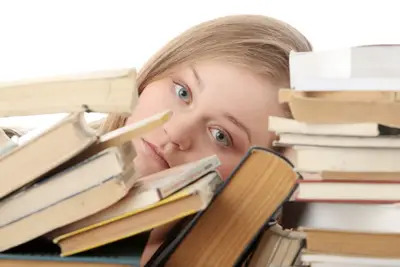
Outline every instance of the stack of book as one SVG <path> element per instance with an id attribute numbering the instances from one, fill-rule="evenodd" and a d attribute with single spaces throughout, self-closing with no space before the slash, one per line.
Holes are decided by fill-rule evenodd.
<path id="1" fill-rule="evenodd" d="M 294 166 L 304 179 L 298 181 L 298 188 L 293 200 L 283 205 L 282 226 L 286 228 L 301 230 L 306 234 L 306 248 L 301 257 L 302 262 L 313 267 L 349 266 L 400 266 L 400 210 L 397 204 L 400 200 L 400 165 L 398 161 L 400 157 L 400 91 L 396 91 L 400 86 L 400 46 L 385 46 L 378 45 L 352 48 L 334 51 L 301 53 L 292 53 L 290 57 L 291 85 L 292 89 L 280 89 L 280 102 L 288 104 L 294 119 L 271 117 L 269 123 L 269 129 L 277 134 L 278 138 L 274 145 L 284 148 L 293 155 Z"/>
<path id="2" fill-rule="evenodd" d="M 147 231 L 158 226 L 195 213 L 207 207 L 217 187 L 222 181 L 216 169 L 220 163 L 216 156 L 211 156 L 146 177 L 140 177 L 135 171 L 133 160 L 136 154 L 131 140 L 161 125 L 170 118 L 172 112 L 166 111 L 108 133 L 102 134 L 91 127 L 84 119 L 84 111 L 131 114 L 137 100 L 136 71 L 130 70 L 92 74 L 81 76 L 67 77 L 0 85 L 0 116 L 30 115 L 64 112 L 69 115 L 43 129 L 36 129 L 16 139 L 10 139 L 4 131 L 0 130 L 0 253 L 0 266 L 11 264 L 31 266 L 40 262 L 55 265 L 70 262 L 72 266 L 82 263 L 95 265 L 99 263 L 138 265 L 139 258 L 134 256 L 135 251 L 118 248 L 113 256 L 103 252 L 97 255 L 106 257 L 92 257 L 86 256 L 63 258 L 44 250 L 37 251 L 38 244 L 56 243 L 61 249 L 56 254 L 67 256 L 107 245 Z"/>
<path id="3" fill-rule="evenodd" d="M 59 121 L 43 129 L 36 129 L 11 140 L 4 131 L 0 131 L 0 266 L 139 266 L 140 256 L 149 231 L 154 228 L 184 218 L 186 223 L 178 226 L 149 261 L 148 266 L 231 266 L 246 261 L 251 254 L 261 232 L 273 231 L 279 235 L 288 236 L 294 242 L 282 242 L 290 251 L 290 256 L 298 249 L 299 243 L 296 235 L 289 234 L 275 226 L 268 230 L 270 221 L 275 219 L 282 204 L 290 197 L 296 185 L 297 176 L 288 160 L 268 149 L 256 147 L 250 149 L 229 177 L 224 182 L 216 171 L 220 163 L 216 156 L 210 156 L 144 177 L 135 172 L 133 162 L 136 152 L 131 140 L 161 125 L 171 117 L 171 112 L 166 111 L 135 123 L 104 134 L 90 127 L 83 117 L 85 112 L 117 113 L 129 115 L 134 108 L 137 98 L 134 70 L 121 71 L 0 85 L 0 117 L 55 113 L 61 112 L 69 114 Z M 262 241 L 257 250 L 263 249 L 271 243 Z M 286 257 L 276 256 L 274 263 Z M 254 256 L 254 262 L 264 257 Z"/>

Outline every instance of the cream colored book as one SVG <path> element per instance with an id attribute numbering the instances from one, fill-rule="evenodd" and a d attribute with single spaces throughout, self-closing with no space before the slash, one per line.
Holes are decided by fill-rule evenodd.
<path id="1" fill-rule="evenodd" d="M 381 125 L 373 122 L 353 123 L 308 123 L 302 122 L 292 119 L 280 117 L 270 116 L 268 120 L 268 130 L 280 134 L 284 133 L 289 134 L 319 135 L 330 136 L 347 136 L 370 137 L 375 137 L 383 135 L 400 135 L 400 128 L 393 128 Z"/>
<path id="2" fill-rule="evenodd" d="M 8 225 L 49 207 L 50 206 L 69 198 L 76 194 L 97 186 L 111 177 L 121 174 L 124 170 L 132 161 L 136 154 L 131 144 L 128 142 L 118 147 L 112 147 L 102 151 L 90 158 L 49 178 L 39 182 L 32 186 L 18 193 L 7 198 L 0 202 L 0 227 Z"/>
<path id="3" fill-rule="evenodd" d="M 97 138 L 95 131 L 88 126 L 84 118 L 83 113 L 76 113 L 68 116 L 40 134 L 26 140 L 23 144 L 0 156 L 0 198 L 8 194 L 33 181 L 71 158 L 92 144 L 96 142 Z"/>
<path id="4" fill-rule="evenodd" d="M 33 81 L 22 81 L 14 83 L 6 83 L 0 84 L 0 117 L 30 115 L 38 114 L 89 111 L 108 113 L 112 112 L 119 113 L 131 113 L 137 100 L 138 96 L 136 85 L 136 73 L 135 69 L 121 70 L 98 72 L 72 76 L 57 77 Z"/>
<path id="5" fill-rule="evenodd" d="M 290 109 L 294 119 L 307 123 L 319 124 L 317 123 L 330 124 L 363 123 L 376 123 L 396 128 L 400 128 L 400 117 L 396 115 L 400 113 L 400 91 L 382 91 L 378 90 L 374 91 L 350 91 L 346 90 L 330 91 L 297 91 L 290 89 L 280 89 L 279 94 L 279 99 L 280 103 L 288 103 Z"/>
<path id="6" fill-rule="evenodd" d="M 10 224 L 0 227 L 0 251 L 4 251 L 11 248 L 40 236 L 55 229 L 71 223 L 93 214 L 113 204 L 126 195 L 137 178 L 132 163 L 131 167 L 126 168 L 126 171 L 116 176 L 105 178 L 104 182 L 66 199 L 14 222 Z"/>

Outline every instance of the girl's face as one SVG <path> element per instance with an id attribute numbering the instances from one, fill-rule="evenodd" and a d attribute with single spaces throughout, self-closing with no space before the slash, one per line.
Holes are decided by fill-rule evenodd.
<path id="1" fill-rule="evenodd" d="M 227 178 L 230 173 L 240 160 L 251 145 L 270 146 L 273 139 L 273 134 L 267 131 L 268 116 L 283 114 L 278 104 L 277 95 L 278 90 L 266 79 L 254 74 L 248 70 L 231 64 L 212 61 L 206 61 L 200 63 L 175 69 L 169 76 L 149 84 L 140 95 L 138 103 L 132 115 L 128 120 L 127 125 L 168 109 L 173 111 L 173 115 L 167 123 L 139 139 L 133 140 L 137 155 L 134 162 L 137 170 L 142 175 L 147 175 L 161 170 L 216 154 L 222 163 L 219 170 L 223 178 Z"/>

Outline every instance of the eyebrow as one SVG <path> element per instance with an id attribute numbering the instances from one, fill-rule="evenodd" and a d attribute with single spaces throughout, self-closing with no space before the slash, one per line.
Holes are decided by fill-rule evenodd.
<path id="1" fill-rule="evenodd" d="M 246 133 L 248 140 L 251 144 L 251 137 L 249 128 L 247 127 L 241 122 L 232 115 L 228 113 L 224 113 L 223 115 L 234 124 Z"/>
<path id="2" fill-rule="evenodd" d="M 194 66 L 190 66 L 190 68 L 199 88 L 200 89 L 202 90 L 204 85 L 203 82 Z"/>

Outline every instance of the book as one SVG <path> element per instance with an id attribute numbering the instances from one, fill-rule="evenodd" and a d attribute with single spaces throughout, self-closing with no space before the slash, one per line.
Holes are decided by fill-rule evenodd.
<path id="1" fill-rule="evenodd" d="M 400 156 L 400 150 L 392 148 L 369 148 L 325 147 L 303 146 L 294 146 L 294 148 L 296 170 L 304 172 L 338 171 L 345 172 L 400 172 L 400 166 L 397 160 Z M 375 164 L 370 164 L 372 162 Z"/>
<path id="2" fill-rule="evenodd" d="M 135 69 L 125 69 L 121 70 L 88 73 L 79 75 L 58 77 L 44 79 L 33 81 L 23 81 L 12 83 L 6 83 L 0 84 L 0 117 L 30 115 L 52 113 L 68 113 L 86 111 L 90 111 L 106 113 L 114 112 L 117 113 L 131 113 L 137 100 L 136 73 Z"/>
<path id="3" fill-rule="evenodd" d="M 364 171 L 366 172 L 360 171 L 355 172 L 337 171 L 326 171 L 314 172 L 300 171 L 299 173 L 304 180 L 322 180 L 341 181 L 345 180 L 369 181 L 400 181 L 400 172 L 370 172 Z"/>
<path id="4" fill-rule="evenodd" d="M 61 256 L 68 256 L 129 237 L 187 216 L 206 208 L 216 188 L 221 184 L 222 180 L 216 172 L 211 172 L 203 178 L 179 192 L 155 204 L 123 214 L 118 216 L 57 237 L 53 241 L 61 247 Z"/>
<path id="5" fill-rule="evenodd" d="M 166 242 L 153 256 L 146 266 L 159 266 L 165 262 L 165 266 L 232 266 L 246 258 L 250 248 L 259 234 L 266 226 L 271 218 L 275 217 L 280 206 L 291 194 L 296 184 L 297 175 L 293 170 L 291 164 L 273 151 L 257 147 L 252 147 L 214 197 L 207 209 L 195 215 L 193 219 L 183 229 L 179 234 Z"/>
<path id="6" fill-rule="evenodd" d="M 0 253 L 0 266 L 24 266 L 28 267 L 37 266 L 68 266 L 95 267 L 99 266 L 110 267 L 140 267 L 140 258 L 147 239 L 147 233 L 116 242 L 81 254 L 68 257 L 60 257 L 57 246 L 54 245 L 41 239 L 36 239 L 20 246 L 7 251 L 6 253 Z"/>
<path id="7" fill-rule="evenodd" d="M 0 228 L 0 251 L 4 251 L 8 249 L 33 239 L 58 228 L 91 215 L 115 203 L 128 193 L 137 177 L 132 166 L 119 175 L 110 177 L 102 183 L 61 201 L 21 219 Z"/>
<path id="8" fill-rule="evenodd" d="M 115 204 L 103 210 L 81 220 L 56 230 L 47 235 L 48 238 L 54 238 L 79 229 L 88 227 L 113 218 L 118 217 L 130 212 L 141 209 L 156 203 L 167 197 L 191 183 L 199 179 L 211 171 L 215 171 L 220 164 L 218 157 L 214 156 L 204 158 L 197 161 L 184 164 L 168 169 L 143 177 L 138 178 L 130 191 L 125 197 Z"/>
<path id="9" fill-rule="evenodd" d="M 93 143 L 97 140 L 96 133 L 86 123 L 82 113 L 76 113 L 68 116 L 54 125 L 49 129 L 29 140 L 23 144 L 0 156 L 0 198 L 3 197 L 38 178 L 73 157 Z M 44 151 L 43 148 L 51 148 Z M 40 152 L 40 157 L 37 156 Z"/>
<path id="10" fill-rule="evenodd" d="M 291 88 L 298 90 L 397 90 L 400 86 L 400 66 L 399 61 L 400 45 L 370 45 L 323 51 L 303 52 L 291 52 L 289 58 Z"/>
<path id="11" fill-rule="evenodd" d="M 400 91 L 297 91 L 289 89 L 280 89 L 279 94 L 279 99 L 280 103 L 288 103 L 290 109 L 294 118 L 299 121 L 307 123 L 343 124 L 344 123 L 376 123 L 396 128 L 400 128 L 400 117 L 395 115 L 400 113 Z M 314 115 L 316 110 L 318 111 L 318 116 Z"/>
<path id="12" fill-rule="evenodd" d="M 346 136 L 369 137 L 375 137 L 383 135 L 400 135 L 400 129 L 388 127 L 380 124 L 370 122 L 356 123 L 341 123 L 337 124 L 327 123 L 306 123 L 287 118 L 270 116 L 268 120 L 268 129 L 280 135 L 284 133 L 289 134 L 317 135 L 326 136 Z"/>
<path id="13" fill-rule="evenodd" d="M 296 200 L 303 201 L 343 201 L 350 202 L 354 201 L 361 202 L 371 202 L 392 203 L 399 202 L 400 198 L 400 181 L 360 181 L 342 180 L 344 181 L 330 180 L 317 181 L 311 180 L 299 180 L 298 190 L 296 196 Z"/>
<path id="14" fill-rule="evenodd" d="M 347 267 L 377 267 L 392 266 L 390 267 L 400 266 L 400 260 L 398 257 L 396 258 L 362 257 L 358 256 L 339 255 L 325 254 L 321 254 L 306 252 L 301 257 L 303 262 L 308 265 L 312 267 L 336 267 L 340 266 Z"/>
<path id="15" fill-rule="evenodd" d="M 207 173 L 216 169 L 221 164 L 216 154 L 196 161 L 184 164 L 144 177 L 139 178 L 135 186 L 140 187 L 140 191 L 152 191 L 158 195 L 160 199 L 167 197 L 173 193 L 189 184 L 198 179 Z"/>
<path id="16" fill-rule="evenodd" d="M 303 246 L 305 236 L 303 232 L 296 231 L 284 229 L 278 224 L 275 224 L 267 229 L 263 234 L 250 260 L 249 267 L 282 266 L 282 267 L 291 266 L 299 253 L 300 250 Z"/>
<path id="17" fill-rule="evenodd" d="M 283 133 L 279 135 L 279 140 L 273 142 L 273 146 L 287 147 L 299 145 L 300 146 L 314 146 L 337 147 L 354 147 L 377 148 L 400 148 L 400 136 L 390 136 L 368 137 L 342 136 L 333 136 L 313 135 L 299 134 Z"/>
<path id="18" fill-rule="evenodd" d="M 301 227 L 330 230 L 349 231 L 373 232 L 382 233 L 388 232 L 395 233 L 400 233 L 400 207 L 396 204 L 355 203 L 339 202 L 340 203 L 314 202 L 301 202 L 289 201 L 284 204 L 282 209 L 281 224 L 284 228 L 293 229 Z"/>
<path id="19" fill-rule="evenodd" d="M 104 182 L 111 177 L 121 174 L 134 158 L 136 154 L 131 144 L 126 143 L 118 147 L 111 147 L 70 168 L 44 180 L 9 197 L 0 202 L 0 228 L 46 208 L 57 203 L 98 185 Z"/>
<path id="20" fill-rule="evenodd" d="M 359 231 L 355 232 L 335 230 L 326 230 L 307 228 L 301 228 L 306 234 L 307 251 L 315 253 L 349 255 L 356 256 L 379 257 L 398 258 L 400 254 L 400 233 L 388 233 L 390 232 L 383 233 L 363 232 Z"/>

